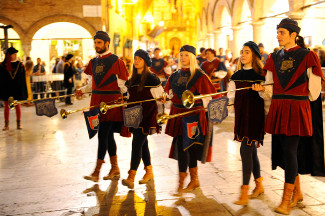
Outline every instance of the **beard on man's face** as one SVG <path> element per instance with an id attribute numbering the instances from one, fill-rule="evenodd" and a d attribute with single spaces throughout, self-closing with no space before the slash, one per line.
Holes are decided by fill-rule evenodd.
<path id="1" fill-rule="evenodd" d="M 97 53 L 101 54 L 107 51 L 106 47 L 105 46 L 103 47 L 96 47 L 95 49 Z"/>

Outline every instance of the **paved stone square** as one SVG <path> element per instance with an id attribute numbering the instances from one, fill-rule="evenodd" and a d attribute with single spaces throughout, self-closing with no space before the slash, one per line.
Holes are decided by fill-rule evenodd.
<path id="1" fill-rule="evenodd" d="M 155 180 L 140 186 L 138 182 L 144 174 L 143 166 L 141 162 L 136 178 L 135 190 L 130 190 L 121 184 L 121 180 L 106 181 L 102 180 L 95 184 L 81 177 L 92 172 L 95 165 L 97 149 L 97 136 L 89 140 L 83 116 L 81 112 L 69 115 L 65 121 L 58 115 L 51 118 L 36 116 L 34 107 L 22 107 L 22 121 L 23 131 L 16 130 L 15 111 L 10 111 L 10 131 L 0 131 L 0 215 L 14 215 L 71 216 L 82 215 L 87 216 L 100 215 L 182 215 L 186 216 L 235 215 L 279 215 L 272 211 L 280 202 L 283 190 L 283 170 L 271 170 L 271 156 L 270 135 L 266 135 L 264 146 L 258 149 L 262 172 L 264 179 L 265 194 L 258 198 L 250 201 L 247 207 L 232 204 L 238 198 L 241 181 L 241 164 L 239 151 L 240 143 L 233 141 L 233 134 L 234 118 L 232 113 L 222 124 L 215 125 L 214 130 L 213 162 L 199 165 L 199 176 L 201 188 L 180 197 L 174 196 L 177 187 L 178 175 L 177 161 L 167 158 L 172 138 L 164 134 L 149 136 L 149 146 L 151 154 Z M 325 215 L 325 178 L 306 175 L 301 178 L 304 201 L 291 211 L 291 215 Z M 122 138 L 117 133 L 115 137 L 118 147 L 118 158 L 121 171 L 121 178 L 126 178 L 130 163 L 131 149 L 131 138 Z M 61 103 L 57 103 L 57 108 L 74 109 L 89 106 L 89 98 L 73 102 L 75 105 L 67 107 Z M 108 155 L 100 176 L 104 176 L 110 169 Z M 3 127 L 3 108 L 0 108 L 0 126 Z M 251 191 L 254 187 L 253 176 L 250 185 Z M 186 183 L 190 180 L 188 176 Z"/>

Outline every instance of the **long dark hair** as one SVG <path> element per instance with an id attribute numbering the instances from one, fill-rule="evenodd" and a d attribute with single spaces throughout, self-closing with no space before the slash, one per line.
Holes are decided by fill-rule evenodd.
<path id="1" fill-rule="evenodd" d="M 297 34 L 295 41 L 297 45 L 303 48 L 307 49 L 306 44 L 305 46 L 304 38 L 301 36 L 296 32 Z M 295 31 L 288 30 L 290 35 Z"/>
<path id="2" fill-rule="evenodd" d="M 138 86 L 137 91 L 139 92 L 143 90 L 145 82 L 149 73 L 151 73 L 150 68 L 145 64 L 144 63 L 144 68 L 142 73 L 141 76 L 141 80 Z M 136 82 L 136 78 L 138 74 L 137 71 L 137 70 L 133 64 L 133 68 L 132 72 L 133 70 L 131 77 L 129 81 L 128 87 L 130 87 Z"/>

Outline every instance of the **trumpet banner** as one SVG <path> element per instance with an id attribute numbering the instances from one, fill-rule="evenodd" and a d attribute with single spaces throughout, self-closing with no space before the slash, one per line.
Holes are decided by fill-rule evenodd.
<path id="1" fill-rule="evenodd" d="M 44 116 L 51 117 L 52 117 L 58 113 L 57 109 L 55 105 L 55 99 L 43 99 L 45 100 L 34 101 L 35 106 L 36 110 L 36 115 L 41 116 L 46 115 Z"/>
<path id="2" fill-rule="evenodd" d="M 143 117 L 142 113 L 143 109 L 141 105 L 136 105 L 138 106 L 132 106 L 134 107 L 124 109 L 124 124 L 127 128 L 128 127 L 138 128 L 140 124 L 142 121 Z"/>
<path id="3" fill-rule="evenodd" d="M 228 115 L 228 111 L 227 107 L 229 100 L 230 99 L 226 97 L 222 97 L 220 98 L 214 99 L 209 102 L 208 107 L 208 117 L 210 121 L 215 122 L 221 123 Z"/>
<path id="4" fill-rule="evenodd" d="M 84 115 L 88 132 L 89 136 L 89 139 L 93 138 L 97 133 L 98 132 L 99 124 L 99 108 L 95 108 L 95 109 L 85 112 L 84 111 Z"/>
<path id="5" fill-rule="evenodd" d="M 182 118 L 183 132 L 183 149 L 184 151 L 190 147 L 195 144 L 203 145 L 205 137 L 202 133 L 201 131 L 201 127 L 199 119 L 199 115 L 201 115 L 199 113 L 192 116 L 184 117 Z"/>

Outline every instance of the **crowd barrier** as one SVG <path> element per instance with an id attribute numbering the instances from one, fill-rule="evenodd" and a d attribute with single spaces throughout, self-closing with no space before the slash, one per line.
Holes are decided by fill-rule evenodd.
<path id="1" fill-rule="evenodd" d="M 31 76 L 31 85 L 33 96 L 34 99 L 55 96 L 57 93 L 61 95 L 65 93 L 66 89 L 63 86 L 64 74 L 47 74 L 45 75 L 35 75 Z"/>

